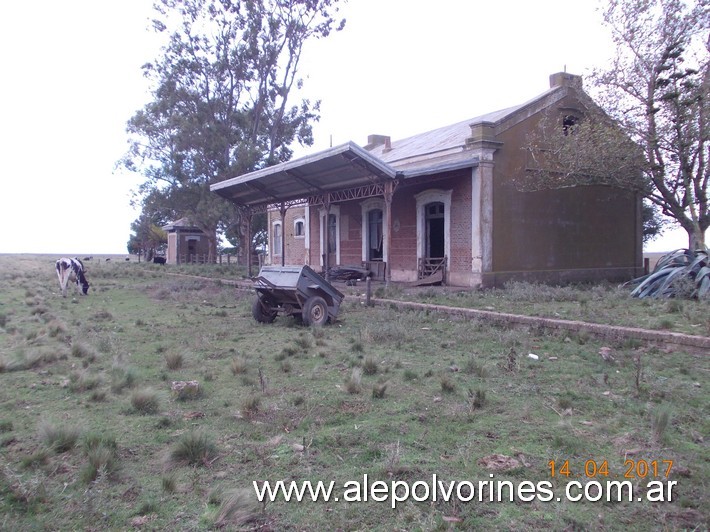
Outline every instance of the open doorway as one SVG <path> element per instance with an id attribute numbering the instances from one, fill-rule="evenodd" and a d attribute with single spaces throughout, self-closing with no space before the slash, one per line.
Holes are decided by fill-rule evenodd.
<path id="1" fill-rule="evenodd" d="M 433 202 L 425 205 L 425 246 L 426 258 L 443 258 L 445 255 L 445 205 L 441 202 Z"/>

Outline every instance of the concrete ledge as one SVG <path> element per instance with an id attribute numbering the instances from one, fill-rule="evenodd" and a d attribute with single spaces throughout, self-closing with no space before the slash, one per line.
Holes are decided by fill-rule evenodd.
<path id="1" fill-rule="evenodd" d="M 601 338 L 627 338 L 689 349 L 702 355 L 710 355 L 710 337 L 691 335 L 666 331 L 658 331 L 639 328 L 616 326 L 578 321 L 520 315 L 475 309 L 386 299 L 380 299 L 372 298 L 371 302 L 375 305 L 382 306 L 390 306 L 398 309 L 421 310 L 435 311 L 446 314 L 478 319 L 494 323 L 532 327 L 542 327 L 553 330 L 583 331 Z M 171 273 L 170 275 L 220 282 L 230 285 L 242 290 L 253 290 L 253 282 L 246 280 L 230 280 Z M 363 304 L 365 299 L 360 299 Z"/>
<path id="2" fill-rule="evenodd" d="M 577 321 L 520 315 L 467 308 L 385 299 L 372 299 L 373 304 L 381 306 L 389 306 L 400 309 L 419 310 L 425 310 L 477 319 L 502 324 L 509 324 L 532 327 L 541 327 L 554 330 L 583 331 L 604 338 L 629 338 L 687 348 L 705 355 L 710 354 L 710 337 L 683 334 L 666 331 L 659 331 L 637 328 L 608 325 Z"/>

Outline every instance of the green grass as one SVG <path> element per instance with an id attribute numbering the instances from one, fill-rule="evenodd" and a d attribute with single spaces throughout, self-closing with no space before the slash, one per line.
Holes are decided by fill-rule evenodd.
<path id="1" fill-rule="evenodd" d="M 599 340 L 590 335 L 506 328 L 433 313 L 362 307 L 354 298 L 345 298 L 337 324 L 313 330 L 281 316 L 271 325 L 257 324 L 251 317 L 252 292 L 217 283 L 165 275 L 175 269 L 130 262 L 90 263 L 91 295 L 61 298 L 51 257 L 0 255 L 0 290 L 3 295 L 0 338 L 2 433 L 0 480 L 0 521 L 20 530 L 132 529 L 135 518 L 145 518 L 149 529 L 395 530 L 550 529 L 655 530 L 661 522 L 666 530 L 708 529 L 707 438 L 709 433 L 708 356 L 618 339 Z M 389 503 L 302 502 L 254 504 L 252 481 L 287 479 L 335 482 L 339 486 L 367 475 L 371 482 L 453 480 L 552 481 L 556 495 L 562 493 L 566 478 L 551 478 L 550 463 L 568 463 L 573 475 L 583 473 L 586 461 L 607 462 L 610 476 L 626 473 L 626 460 L 672 461 L 678 497 L 672 503 L 470 502 L 406 502 L 391 510 Z M 645 324 L 708 335 L 702 303 L 685 300 L 682 305 L 625 299 L 614 287 L 550 288 L 514 284 L 509 291 L 471 292 L 450 289 L 390 290 L 396 295 L 426 302 L 450 300 L 476 307 L 624 324 Z M 202 394 L 185 401 L 171 393 L 171 382 L 198 380 Z M 484 458 L 499 454 L 519 461 L 517 468 L 491 472 Z M 149 389 L 140 405 L 160 401 L 144 416 L 131 400 Z M 166 353 L 189 353 L 180 365 L 168 369 Z M 605 362 L 599 354 L 601 346 L 613 349 L 614 362 Z"/>
<path id="2" fill-rule="evenodd" d="M 551 286 L 510 281 L 503 289 L 477 290 L 463 290 L 455 287 L 415 289 L 403 289 L 397 286 L 380 292 L 380 297 L 516 314 L 651 329 L 658 329 L 710 337 L 710 299 L 681 301 L 648 298 L 644 299 L 629 298 L 630 290 L 609 284 L 570 286 Z"/>

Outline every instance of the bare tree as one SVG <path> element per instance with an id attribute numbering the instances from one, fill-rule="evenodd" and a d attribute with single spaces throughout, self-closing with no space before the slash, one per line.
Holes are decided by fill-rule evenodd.
<path id="1" fill-rule="evenodd" d="M 705 233 L 710 224 L 708 194 L 710 147 L 710 0 L 700 0 L 690 4 L 682 0 L 610 0 L 604 12 L 604 20 L 611 30 L 617 53 L 610 67 L 594 73 L 592 80 L 602 112 L 591 101 L 586 119 L 567 128 L 545 127 L 542 135 L 531 139 L 528 148 L 537 164 L 529 179 L 520 186 L 529 189 L 600 184 L 615 186 L 637 192 L 686 230 L 690 249 L 707 249 Z"/>

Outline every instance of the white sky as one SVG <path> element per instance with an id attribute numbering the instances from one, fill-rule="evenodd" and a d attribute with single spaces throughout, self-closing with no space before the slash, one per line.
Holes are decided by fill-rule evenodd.
<path id="1" fill-rule="evenodd" d="M 0 130 L 0 175 L 2 195 L 0 253 L 45 253 L 75 255 L 126 253 L 131 223 L 140 214 L 129 207 L 130 193 L 143 179 L 114 170 L 115 163 L 127 149 L 125 126 L 128 119 L 150 99 L 140 66 L 156 56 L 159 44 L 149 27 L 150 0 L 123 0 L 119 2 L 37 0 L 33 2 L 5 2 L 0 13 L 0 40 L 3 74 L 0 84 L 3 124 Z M 321 100 L 321 119 L 315 128 L 315 146 L 297 150 L 298 156 L 329 147 L 351 140 L 363 146 L 369 134 L 384 134 L 398 139 L 523 102 L 549 88 L 549 74 L 563 70 L 582 75 L 605 64 L 613 51 L 595 0 L 500 0 L 493 2 L 462 0 L 352 0 L 341 8 L 347 22 L 345 30 L 307 45 L 300 67 L 306 97 Z M 688 246 L 684 231 L 676 231 L 646 247 L 651 251 L 662 251 Z"/>

